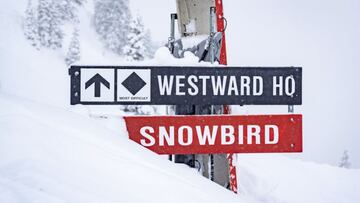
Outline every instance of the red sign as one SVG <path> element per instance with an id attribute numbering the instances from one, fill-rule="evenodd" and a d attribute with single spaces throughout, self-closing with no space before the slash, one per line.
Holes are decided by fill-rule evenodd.
<path id="1" fill-rule="evenodd" d="M 126 124 L 130 139 L 159 154 L 206 154 L 210 153 L 214 154 L 219 153 L 258 153 L 281 152 L 302 152 L 302 115 L 292 115 L 274 115 L 244 116 L 226 115 L 216 116 L 214 115 L 208 116 L 133 116 L 125 117 Z"/>

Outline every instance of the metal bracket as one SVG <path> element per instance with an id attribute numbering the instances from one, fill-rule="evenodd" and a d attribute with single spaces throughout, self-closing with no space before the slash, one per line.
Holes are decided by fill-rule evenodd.
<path id="1" fill-rule="evenodd" d="M 177 19 L 177 15 L 176 13 L 172 13 L 170 16 L 171 20 L 170 25 L 170 37 L 168 39 L 168 47 L 171 53 L 173 53 L 175 38 L 175 20 Z"/>
<path id="2" fill-rule="evenodd" d="M 210 31 L 209 46 L 210 62 L 213 64 L 215 60 L 215 53 L 214 38 L 216 31 L 215 23 L 216 15 L 216 11 L 215 7 L 210 7 Z"/>
<path id="3" fill-rule="evenodd" d="M 288 113 L 294 113 L 294 105 L 288 105 Z"/>

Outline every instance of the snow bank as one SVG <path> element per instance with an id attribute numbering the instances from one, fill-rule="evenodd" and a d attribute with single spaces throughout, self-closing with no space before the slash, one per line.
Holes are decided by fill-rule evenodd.
<path id="1" fill-rule="evenodd" d="M 149 61 L 143 62 L 141 63 L 144 64 L 162 66 L 203 66 L 207 67 L 214 66 L 220 66 L 217 62 L 213 64 L 209 62 L 199 62 L 199 58 L 189 51 L 184 52 L 184 57 L 182 58 L 176 58 L 172 55 L 167 47 L 160 47 L 156 52 L 154 57 L 155 58 Z"/>
<path id="2" fill-rule="evenodd" d="M 290 202 L 294 203 L 315 202 L 332 202 L 336 203 L 341 202 L 359 202 L 360 198 L 360 194 L 358 191 L 360 187 L 360 169 L 345 169 L 324 164 L 320 164 L 293 159 L 284 156 L 269 154 L 262 155 L 238 154 L 237 172 L 238 184 L 240 195 L 249 196 L 260 202 Z"/>
<path id="3" fill-rule="evenodd" d="M 0 94 L 0 106 L 5 107 L 0 113 L 0 202 L 170 202 L 232 202 L 239 201 L 238 197 L 224 188 L 199 175 L 193 170 L 184 165 L 174 164 L 132 142 L 127 137 L 123 120 L 119 118 L 114 120 L 118 125 L 118 129 L 114 131 L 107 129 L 101 121 L 96 120 L 61 109 Z"/>

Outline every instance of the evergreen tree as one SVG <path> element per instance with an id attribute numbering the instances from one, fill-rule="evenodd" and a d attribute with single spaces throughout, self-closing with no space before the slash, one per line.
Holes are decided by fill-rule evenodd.
<path id="1" fill-rule="evenodd" d="M 350 168 L 351 164 L 349 161 L 349 157 L 348 152 L 346 149 L 343 153 L 343 154 L 340 161 L 339 167 L 346 168 Z"/>
<path id="2" fill-rule="evenodd" d="M 152 44 L 149 31 L 145 30 L 144 25 L 140 16 L 138 16 L 130 22 L 130 28 L 129 32 L 127 36 L 127 43 L 123 50 L 127 60 L 132 61 L 141 61 L 145 59 L 150 57 L 151 49 Z M 127 112 L 132 112 L 137 115 L 148 115 L 155 114 L 157 110 L 156 110 L 155 106 L 139 105 L 125 105 L 123 110 Z"/>
<path id="3" fill-rule="evenodd" d="M 78 7 L 83 5 L 85 1 L 86 0 L 63 0 L 58 4 L 57 5 L 59 10 L 61 14 L 61 19 L 64 21 L 72 22 L 76 23 L 79 21 L 77 13 L 77 9 Z"/>
<path id="4" fill-rule="evenodd" d="M 95 10 L 94 21 L 96 32 L 99 34 L 101 39 L 104 43 L 107 48 L 120 55 L 124 54 L 123 53 L 123 47 L 125 46 L 127 38 L 127 34 L 129 30 L 129 19 L 131 19 L 128 0 L 97 0 L 95 3 Z"/>
<path id="5" fill-rule="evenodd" d="M 46 47 L 50 47 L 50 23 L 51 17 L 50 8 L 50 4 L 49 0 L 39 0 L 38 11 L 38 30 L 40 41 L 41 46 Z"/>
<path id="6" fill-rule="evenodd" d="M 59 2 L 55 0 L 39 0 L 38 11 L 38 31 L 40 40 L 40 44 L 44 47 L 46 47 L 55 49 L 57 48 L 61 48 L 62 44 L 63 36 L 64 35 L 60 27 L 61 25 L 61 16 L 59 8 Z"/>
<path id="7" fill-rule="evenodd" d="M 152 40 L 152 38 L 149 30 L 146 30 L 145 33 L 145 39 L 146 43 L 144 44 L 146 48 L 147 52 L 146 50 L 146 57 L 148 58 L 152 58 L 154 56 L 155 52 L 157 49 L 156 45 L 155 44 Z"/>
<path id="8" fill-rule="evenodd" d="M 29 2 L 25 13 L 24 32 L 26 38 L 30 40 L 32 45 L 38 48 L 45 47 L 54 49 L 61 48 L 64 36 L 64 33 L 62 29 L 62 25 L 66 22 L 78 23 L 79 21 L 77 14 L 77 7 L 81 6 L 86 0 L 39 0 L 37 9 L 34 9 L 31 5 L 31 0 Z"/>
<path id="9" fill-rule="evenodd" d="M 129 60 L 141 61 L 150 56 L 151 48 L 150 48 L 152 43 L 150 39 L 150 34 L 148 30 L 145 30 L 142 20 L 139 16 L 138 17 L 132 20 L 130 24 L 130 30 L 127 36 L 127 44 L 124 48 L 124 52 L 127 57 L 128 61 Z"/>
<path id="10" fill-rule="evenodd" d="M 53 17 L 51 18 L 50 25 L 50 48 L 54 49 L 61 48 L 64 36 L 64 32 L 62 30 L 60 26 L 61 26 L 63 22 L 61 20 L 61 13 L 59 13 L 56 7 L 56 4 L 52 4 L 52 8 L 51 6 Z"/>
<path id="11" fill-rule="evenodd" d="M 76 28 L 75 27 L 73 34 L 69 47 L 65 60 L 66 64 L 69 66 L 79 60 L 80 60 L 80 45 L 78 37 L 79 37 L 79 33 L 78 35 L 79 30 Z"/>
<path id="12" fill-rule="evenodd" d="M 35 14 L 35 10 L 32 6 L 31 0 L 29 0 L 28 3 L 27 8 L 25 12 L 24 32 L 25 35 L 28 40 L 30 40 L 32 46 L 37 47 L 35 48 L 39 49 L 39 40 L 37 20 Z"/>

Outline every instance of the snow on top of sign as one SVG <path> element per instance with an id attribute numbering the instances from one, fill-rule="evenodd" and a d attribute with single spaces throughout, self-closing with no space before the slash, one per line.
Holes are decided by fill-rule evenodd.
<path id="1" fill-rule="evenodd" d="M 152 65 L 163 66 L 200 66 L 204 67 L 217 66 L 223 66 L 218 64 L 218 62 L 214 62 L 216 63 L 212 64 L 209 62 L 202 62 L 204 61 L 199 62 L 199 58 L 189 51 L 184 52 L 184 58 L 176 58 L 172 55 L 167 47 L 161 47 L 156 51 L 154 59 L 151 60 L 146 62 L 142 62 L 142 64 Z"/>
<path id="2" fill-rule="evenodd" d="M 189 33 L 195 33 L 196 31 L 195 19 L 191 19 L 189 23 L 185 25 L 186 27 L 186 32 Z"/>
<path id="3" fill-rule="evenodd" d="M 183 47 L 183 49 L 186 49 L 191 48 L 198 45 L 198 44 L 204 40 L 206 40 L 208 37 L 208 35 L 199 35 L 195 36 L 192 36 L 184 37 L 181 39 Z"/>

